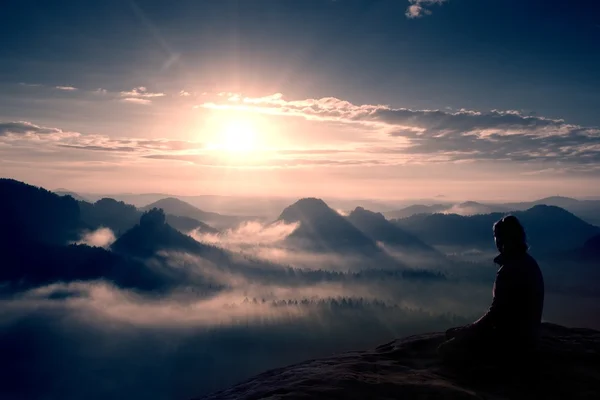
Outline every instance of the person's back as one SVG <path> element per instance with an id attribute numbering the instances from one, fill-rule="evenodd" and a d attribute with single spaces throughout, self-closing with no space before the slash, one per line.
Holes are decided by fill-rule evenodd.
<path id="1" fill-rule="evenodd" d="M 492 312 L 496 312 L 497 316 L 492 316 L 489 328 L 494 329 L 497 337 L 513 344 L 529 345 L 536 340 L 541 322 L 544 298 L 544 284 L 541 271 L 535 259 L 526 252 L 513 257 L 499 256 L 494 260 L 501 266 L 498 272 L 494 288 L 494 294 L 496 311 L 492 307 Z"/>

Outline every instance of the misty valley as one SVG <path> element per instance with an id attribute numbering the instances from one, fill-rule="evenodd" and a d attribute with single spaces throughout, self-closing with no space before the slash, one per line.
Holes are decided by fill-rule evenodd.
<path id="1" fill-rule="evenodd" d="M 358 348 L 369 348 L 401 336 L 445 329 L 475 321 L 488 307 L 495 274 L 492 224 L 510 211 L 524 223 L 533 253 L 540 263 L 548 289 L 543 319 L 566 325 L 599 328 L 600 228 L 589 222 L 595 204 L 596 219 L 600 213 L 600 202 L 549 198 L 534 204 L 485 205 L 485 209 L 460 213 L 460 205 L 447 205 L 445 209 L 393 217 L 392 209 L 370 210 L 358 203 L 346 211 L 317 198 L 304 198 L 265 213 L 259 206 L 248 216 L 207 211 L 171 196 L 139 207 L 109 197 L 92 201 L 78 194 L 55 192 L 6 178 L 0 181 L 2 207 L 0 289 L 0 349 L 5 365 L 0 387 L 1 398 L 125 398 L 131 396 L 153 399 L 194 397 L 222 389 L 269 369 Z"/>

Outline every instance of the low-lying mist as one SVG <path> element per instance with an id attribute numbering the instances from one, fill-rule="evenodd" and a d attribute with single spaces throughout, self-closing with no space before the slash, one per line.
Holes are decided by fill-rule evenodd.
<path id="1" fill-rule="evenodd" d="M 110 246 L 114 241 L 115 243 L 116 238 L 112 230 L 108 228 L 101 228 L 91 231 L 87 231 L 83 232 L 79 241 L 75 242 L 77 244 L 83 244 L 94 247 L 99 247 L 106 248 Z"/>
<path id="2" fill-rule="evenodd" d="M 267 369 L 343 351 L 371 347 L 400 336 L 444 329 L 472 321 L 484 312 L 490 303 L 495 268 L 491 261 L 484 264 L 452 260 L 436 269 L 416 255 L 380 246 L 386 255 L 406 261 L 410 268 L 379 268 L 377 262 L 368 258 L 340 253 L 316 253 L 290 246 L 284 241 L 297 225 L 280 223 L 268 225 L 252 222 L 216 235 L 190 233 L 196 240 L 224 248 L 231 252 L 226 264 L 202 254 L 165 250 L 143 260 L 136 258 L 136 268 L 127 283 L 143 272 L 161 272 L 152 276 L 167 283 L 159 291 L 122 283 L 114 278 L 114 273 L 86 280 L 61 279 L 28 287 L 0 299 L 0 351 L 4 360 L 0 383 L 0 397 L 8 399 L 26 398 L 95 399 L 143 397 L 149 399 L 186 399 L 226 387 Z M 589 318 L 589 313 L 568 312 L 570 307 L 598 313 L 597 298 L 550 292 L 545 318 L 560 323 L 577 323 Z M 82 235 L 81 243 L 107 248 L 115 238 L 109 230 L 102 229 Z"/>

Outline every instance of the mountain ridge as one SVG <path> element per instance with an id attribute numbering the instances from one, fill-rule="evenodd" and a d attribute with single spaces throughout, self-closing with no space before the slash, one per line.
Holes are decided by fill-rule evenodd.
<path id="1" fill-rule="evenodd" d="M 130 229 L 137 224 L 143 213 L 143 211 L 130 204 L 110 198 L 102 198 L 93 203 L 82 201 L 78 202 L 81 213 L 81 218 L 84 223 L 88 225 L 90 229 L 97 229 L 101 227 L 108 227 L 118 236 L 122 233 Z M 203 222 L 190 217 L 179 216 L 167 213 L 166 218 L 167 222 L 176 229 L 186 233 L 196 229 L 205 233 L 217 233 L 218 230 Z"/>
<path id="2" fill-rule="evenodd" d="M 493 250 L 492 232 L 492 224 L 507 214 L 499 212 L 495 213 L 467 216 L 452 214 L 421 214 L 393 221 L 398 225 L 432 246 L 442 245 L 481 246 L 487 249 Z M 600 228 L 586 222 L 564 209 L 555 206 L 537 205 L 527 210 L 512 212 L 521 222 L 524 226 L 533 251 L 567 250 L 581 246 L 584 242 L 596 234 L 600 233 Z"/>
<path id="3" fill-rule="evenodd" d="M 432 255 L 438 254 L 436 250 L 419 239 L 419 238 L 387 220 L 383 214 L 367 210 L 362 207 L 357 207 L 346 217 L 353 225 L 372 239 L 402 250 L 416 251 L 420 253 L 428 253 Z"/>
<path id="4" fill-rule="evenodd" d="M 225 215 L 213 212 L 202 210 L 186 202 L 174 197 L 167 197 L 140 208 L 140 210 L 145 211 L 155 208 L 163 209 L 166 213 L 176 216 L 192 218 L 205 223 L 218 229 L 230 228 L 246 220 L 254 219 L 254 217 L 250 217 Z"/>

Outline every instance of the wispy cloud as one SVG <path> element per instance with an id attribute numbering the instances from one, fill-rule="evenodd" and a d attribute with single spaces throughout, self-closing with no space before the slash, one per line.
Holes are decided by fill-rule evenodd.
<path id="1" fill-rule="evenodd" d="M 300 225 L 296 223 L 287 224 L 283 222 L 278 222 L 266 225 L 255 221 L 251 221 L 243 224 L 234 229 L 227 230 L 219 234 L 208 234 L 200 232 L 197 229 L 189 234 L 198 241 L 222 245 L 229 247 L 241 245 L 251 245 L 253 246 L 271 244 L 279 242 L 283 240 L 293 232 Z"/>
<path id="2" fill-rule="evenodd" d="M 134 104 L 143 105 L 149 105 L 152 103 L 152 99 L 166 96 L 166 93 L 155 92 L 151 92 L 144 86 L 133 88 L 133 89 L 129 91 L 123 91 L 119 92 L 119 96 L 121 97 L 121 101 Z"/>
<path id="3" fill-rule="evenodd" d="M 61 147 L 73 149 L 87 150 L 98 151 L 103 151 L 126 152 L 133 152 L 137 150 L 133 147 L 119 146 L 111 147 L 107 146 L 89 145 L 76 145 L 60 144 L 57 146 Z"/>
<path id="4" fill-rule="evenodd" d="M 152 103 L 153 102 L 149 99 L 143 98 L 127 97 L 120 100 L 123 102 L 132 103 L 134 104 L 147 105 L 148 105 Z"/>
<path id="5" fill-rule="evenodd" d="M 221 92 L 204 95 L 207 101 L 195 107 L 217 113 L 246 112 L 279 118 L 284 127 L 287 119 L 303 119 L 317 132 L 328 132 L 332 127 L 345 135 L 340 142 L 320 143 L 318 147 L 296 146 L 279 146 L 258 149 L 241 157 L 228 157 L 203 143 L 177 139 L 130 137 L 112 138 L 108 136 L 64 131 L 59 128 L 42 126 L 29 122 L 0 122 L 0 137 L 6 146 L 35 147 L 38 152 L 49 145 L 55 154 L 60 148 L 64 151 L 91 150 L 141 160 L 159 160 L 209 166 L 275 169 L 281 168 L 381 166 L 418 165 L 451 163 L 502 162 L 520 163 L 529 167 L 524 171 L 557 168 L 575 173 L 597 170 L 600 163 L 600 128 L 567 123 L 563 120 L 527 114 L 514 110 L 423 110 L 393 107 L 381 104 L 356 104 L 335 97 L 289 100 L 281 93 L 258 97 L 245 97 L 239 93 Z M 118 92 L 116 99 L 133 104 L 147 105 L 162 93 L 150 93 L 144 86 L 128 92 Z M 194 103 L 191 99 L 184 101 L 187 107 Z M 120 97 L 134 93 L 136 97 Z"/>
<path id="6" fill-rule="evenodd" d="M 142 138 L 112 138 L 104 135 L 84 134 L 77 132 L 65 131 L 61 129 L 41 126 L 25 121 L 18 121 L 14 122 L 0 122 L 0 144 L 12 145 L 21 147 L 34 146 L 38 149 L 47 148 L 60 148 L 69 149 L 135 153 L 142 155 L 158 151 L 165 152 L 200 149 L 205 148 L 202 143 L 190 141 L 172 140 L 161 138 L 154 139 Z"/>
<path id="7" fill-rule="evenodd" d="M 134 88 L 130 91 L 121 91 L 120 94 L 122 97 L 131 98 L 150 98 L 161 97 L 165 96 L 165 93 L 156 93 L 148 91 L 147 87 L 141 86 L 140 87 Z"/>
<path id="8" fill-rule="evenodd" d="M 15 122 L 0 122 L 0 136 L 16 135 L 41 134 L 39 135 L 60 134 L 64 132 L 57 128 L 52 128 L 40 126 L 34 124 L 30 122 L 24 121 L 17 121 Z"/>
<path id="9" fill-rule="evenodd" d="M 415 18 L 419 18 L 432 13 L 429 7 L 433 5 L 441 5 L 449 0 L 409 0 L 410 5 L 408 7 L 405 14 L 408 18 L 414 19 Z"/>
<path id="10" fill-rule="evenodd" d="M 75 87 L 71 86 L 55 86 L 56 89 L 64 91 L 74 91 L 79 90 Z"/>

